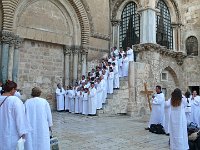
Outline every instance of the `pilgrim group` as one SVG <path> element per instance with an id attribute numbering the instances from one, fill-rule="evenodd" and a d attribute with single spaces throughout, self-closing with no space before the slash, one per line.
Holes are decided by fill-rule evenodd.
<path id="1" fill-rule="evenodd" d="M 77 81 L 73 87 L 71 85 L 66 87 L 66 89 L 63 88 L 60 83 L 57 86 L 56 93 L 57 107 L 57 111 L 67 111 L 71 113 L 81 114 L 86 115 L 96 115 L 96 110 L 98 109 L 102 109 L 102 104 L 106 103 L 106 99 L 108 94 L 112 94 L 114 89 L 119 89 L 120 87 L 119 82 L 119 78 L 123 77 L 127 77 L 128 75 L 129 62 L 134 60 L 134 55 L 133 50 L 129 47 L 127 47 L 127 51 L 125 53 L 121 47 L 119 51 L 116 47 L 113 47 L 110 54 L 107 59 L 102 59 L 102 61 L 86 75 L 82 75 L 82 79 L 79 81 Z"/>
<path id="2" fill-rule="evenodd" d="M 167 100 L 166 101 L 164 95 L 161 90 L 161 86 L 156 86 L 156 92 L 157 93 L 152 96 L 152 109 L 149 122 L 147 128 L 144 129 L 151 131 L 151 125 L 159 124 L 163 126 L 166 135 L 169 135 L 170 137 L 169 139 L 170 149 L 175 150 L 186 150 L 191 149 L 193 148 L 189 147 L 188 140 L 188 128 L 191 124 L 195 124 L 199 129 L 200 127 L 200 96 L 197 95 L 197 91 L 193 91 L 191 95 L 189 91 L 183 94 L 183 92 L 179 89 L 178 88 L 174 90 L 171 94 L 171 98 Z"/>
<path id="3" fill-rule="evenodd" d="M 50 135 L 52 123 L 52 116 L 50 106 L 46 99 L 40 97 L 42 91 L 41 91 L 39 87 L 34 87 L 31 94 L 32 98 L 26 100 L 25 103 L 22 102 L 20 93 L 17 90 L 17 85 L 15 82 L 7 80 L 0 88 L 1 92 L 0 97 L 0 150 L 20 150 L 24 148 L 26 150 L 50 150 Z"/>

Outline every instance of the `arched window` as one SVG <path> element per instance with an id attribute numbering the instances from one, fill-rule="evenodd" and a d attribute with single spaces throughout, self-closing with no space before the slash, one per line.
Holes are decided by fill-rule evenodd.
<path id="1" fill-rule="evenodd" d="M 198 41 L 196 37 L 195 36 L 191 36 L 187 38 L 186 43 L 186 47 L 187 55 L 198 56 Z"/>
<path id="2" fill-rule="evenodd" d="M 133 2 L 131 2 L 127 4 L 123 10 L 121 17 L 120 32 L 119 41 L 120 47 L 123 47 L 123 49 L 126 49 L 126 47 L 130 47 L 135 44 L 139 44 L 140 40 L 140 18 L 136 11 L 137 7 L 135 3 Z"/>
<path id="3" fill-rule="evenodd" d="M 163 46 L 165 46 L 169 49 L 173 49 L 173 32 L 171 24 L 171 18 L 170 13 L 166 4 L 163 0 L 159 0 L 157 4 L 157 7 L 160 11 L 158 16 L 157 14 L 157 27 L 156 40 L 157 44 L 159 44 Z"/>

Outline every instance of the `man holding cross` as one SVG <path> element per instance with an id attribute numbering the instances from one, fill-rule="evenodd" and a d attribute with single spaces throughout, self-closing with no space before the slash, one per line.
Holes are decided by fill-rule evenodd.
<path id="1" fill-rule="evenodd" d="M 152 109 L 150 118 L 148 126 L 149 127 L 144 129 L 148 130 L 149 129 L 151 124 L 159 124 L 163 125 L 164 117 L 164 109 L 165 99 L 164 95 L 161 90 L 161 86 L 157 85 L 156 88 L 156 92 L 157 94 L 151 98 L 153 99 L 152 105 Z"/>

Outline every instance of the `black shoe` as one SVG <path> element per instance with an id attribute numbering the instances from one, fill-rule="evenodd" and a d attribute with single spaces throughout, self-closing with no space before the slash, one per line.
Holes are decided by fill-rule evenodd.
<path id="1" fill-rule="evenodd" d="M 169 133 L 165 133 L 165 135 L 169 136 Z"/>
<path id="2" fill-rule="evenodd" d="M 150 130 L 150 128 L 148 127 L 146 128 L 144 129 L 146 130 Z"/>

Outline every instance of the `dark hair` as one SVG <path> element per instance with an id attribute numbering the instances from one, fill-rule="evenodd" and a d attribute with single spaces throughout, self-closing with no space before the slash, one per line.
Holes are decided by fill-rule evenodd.
<path id="1" fill-rule="evenodd" d="M 39 97 L 40 96 L 42 91 L 41 92 L 40 88 L 36 87 L 35 86 L 32 90 L 31 96 L 34 97 Z"/>
<path id="2" fill-rule="evenodd" d="M 173 107 L 177 107 L 181 105 L 182 97 L 182 93 L 180 89 L 177 88 L 173 91 L 171 99 L 171 104 Z"/>
<path id="3" fill-rule="evenodd" d="M 157 85 L 156 88 L 159 88 L 157 89 L 161 90 L 161 86 L 159 85 Z"/>
<path id="4" fill-rule="evenodd" d="M 188 90 L 185 94 L 186 99 L 187 98 L 190 98 L 190 92 Z"/>
<path id="5" fill-rule="evenodd" d="M 17 84 L 13 81 L 7 80 L 5 84 L 2 85 L 2 88 L 3 92 L 10 92 L 12 90 L 17 88 Z"/>

